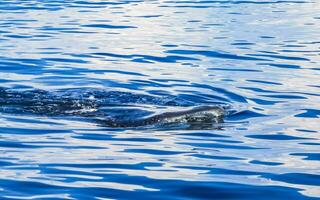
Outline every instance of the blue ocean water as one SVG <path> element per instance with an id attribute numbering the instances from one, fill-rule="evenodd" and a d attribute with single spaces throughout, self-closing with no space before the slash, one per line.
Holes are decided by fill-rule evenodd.
<path id="1" fill-rule="evenodd" d="M 316 0 L 146 0 L 116 0 L 112 1 L 92 0 L 2 0 L 0 4 L 0 101 L 0 199 L 9 199 L 286 199 L 320 199 L 320 32 L 320 2 Z M 62 115 L 51 110 L 42 110 L 44 102 L 54 102 L 63 110 L 61 100 L 70 103 L 64 96 L 72 97 L 72 105 L 84 105 L 91 110 L 92 104 L 82 103 L 83 95 L 89 100 L 93 98 L 118 106 L 112 113 L 124 113 L 132 118 L 145 114 L 187 106 L 220 104 L 230 106 L 230 111 L 222 123 L 212 127 L 203 126 L 145 127 L 109 127 L 84 118 Z M 30 99 L 30 93 L 38 98 L 37 113 L 24 111 Z M 13 98 L 3 94 L 5 90 L 18 95 Z M 71 104 L 66 104 L 67 112 Z"/>

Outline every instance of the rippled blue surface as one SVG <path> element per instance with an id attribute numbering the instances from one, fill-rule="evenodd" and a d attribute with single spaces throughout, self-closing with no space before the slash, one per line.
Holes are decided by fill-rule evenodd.
<path id="1" fill-rule="evenodd" d="M 215 1 L 195 0 L 178 1 L 142 0 L 116 0 L 112 1 L 86 0 L 51 1 L 47 0 L 2 0 L 0 4 L 0 86 L 14 90 L 42 89 L 48 91 L 75 88 L 91 88 L 147 95 L 158 97 L 168 96 L 203 105 L 213 102 L 229 104 L 236 113 L 227 117 L 223 128 L 215 130 L 107 128 L 95 123 L 63 117 L 0 113 L 0 199 L 286 199 L 320 199 L 320 144 L 319 140 L 320 126 L 320 4 L 318 0 L 219 0 Z"/>

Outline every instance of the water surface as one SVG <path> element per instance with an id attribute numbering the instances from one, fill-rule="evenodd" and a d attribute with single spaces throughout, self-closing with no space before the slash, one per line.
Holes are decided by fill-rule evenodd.
<path id="1" fill-rule="evenodd" d="M 135 102 L 134 107 L 149 106 L 147 111 L 158 112 L 176 106 L 187 106 L 221 104 L 231 106 L 232 112 L 219 127 L 205 127 L 189 128 L 184 126 L 163 128 L 158 127 L 114 128 L 90 121 L 68 116 L 10 112 L 0 112 L 0 199 L 219 199 L 320 199 L 320 189 L 319 135 L 320 129 L 320 70 L 320 5 L 318 1 L 300 0 L 266 0 L 168 1 L 116 0 L 112 1 L 84 0 L 49 1 L 45 0 L 5 0 L 0 2 L 0 86 L 20 93 L 35 89 L 50 92 L 76 90 L 75 96 L 80 97 L 90 90 L 130 94 L 129 99 L 136 97 L 150 97 Z M 127 97 L 115 99 L 115 104 L 125 107 Z"/>

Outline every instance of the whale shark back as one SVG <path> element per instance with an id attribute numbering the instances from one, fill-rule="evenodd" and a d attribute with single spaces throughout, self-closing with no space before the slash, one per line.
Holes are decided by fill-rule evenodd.
<path id="1" fill-rule="evenodd" d="M 122 120 L 107 119 L 103 120 L 102 119 L 103 123 L 111 127 L 135 127 L 151 125 L 162 124 L 185 123 L 189 124 L 200 123 L 223 123 L 223 117 L 226 113 L 225 109 L 221 106 L 213 105 L 208 105 L 206 106 L 197 106 L 190 108 L 184 108 L 183 110 L 170 112 L 165 112 L 140 119 Z"/>
<path id="2" fill-rule="evenodd" d="M 71 116 L 80 117 L 94 121 L 104 126 L 113 127 L 136 127 L 152 125 L 185 123 L 186 124 L 206 124 L 219 123 L 223 122 L 223 116 L 226 114 L 225 107 L 216 105 L 209 105 L 195 106 L 190 102 L 174 97 L 166 97 L 115 91 L 109 91 L 94 89 L 72 89 L 51 91 L 39 90 L 30 90 L 20 91 L 12 90 L 0 87 L 0 112 L 14 114 L 27 114 L 47 116 Z M 161 111 L 162 109 L 175 111 Z"/>

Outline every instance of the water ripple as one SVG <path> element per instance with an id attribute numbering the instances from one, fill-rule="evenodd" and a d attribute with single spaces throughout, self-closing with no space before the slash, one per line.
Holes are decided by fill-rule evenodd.
<path id="1" fill-rule="evenodd" d="M 320 199 L 319 126 L 320 110 L 319 89 L 320 49 L 319 34 L 320 10 L 318 1 L 296 0 L 192 0 L 174 1 L 114 0 L 110 1 L 60 0 L 2 0 L 0 4 L 0 93 L 0 199 L 228 199 Z M 113 127 L 101 122 L 107 118 L 126 122 L 164 113 L 181 112 L 195 107 L 218 105 L 226 110 L 223 121 L 215 120 L 208 122 L 208 115 L 193 116 L 193 123 L 168 123 L 164 126 Z"/>

